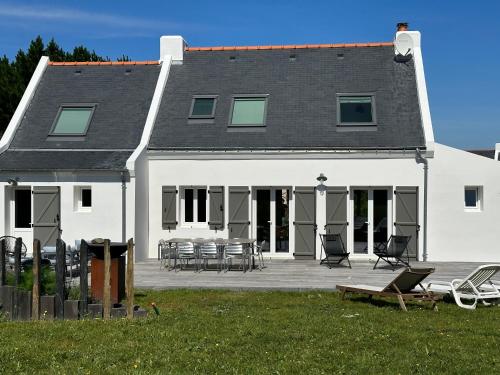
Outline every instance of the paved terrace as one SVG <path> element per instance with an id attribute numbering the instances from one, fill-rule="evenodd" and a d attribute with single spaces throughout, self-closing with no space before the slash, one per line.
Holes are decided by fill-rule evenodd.
<path id="1" fill-rule="evenodd" d="M 244 273 L 237 270 L 233 270 L 226 273 L 219 273 L 214 270 L 202 271 L 196 274 L 192 269 L 174 272 L 160 267 L 159 261 L 151 260 L 135 263 L 135 286 L 139 288 L 158 289 L 174 289 L 179 288 L 202 289 L 259 290 L 281 290 L 285 291 L 318 290 L 335 290 L 336 284 L 366 284 L 378 286 L 385 286 L 400 270 L 393 271 L 389 268 L 379 268 L 372 270 L 374 262 L 362 261 L 351 261 L 352 269 L 340 265 L 330 269 L 325 266 L 320 266 L 318 261 L 312 260 L 274 260 L 265 261 L 265 267 L 262 271 L 256 270 Z M 417 267 L 435 267 L 435 273 L 429 276 L 428 280 L 439 280 L 450 281 L 455 278 L 463 278 L 482 263 L 435 262 L 416 262 L 411 265 Z"/>

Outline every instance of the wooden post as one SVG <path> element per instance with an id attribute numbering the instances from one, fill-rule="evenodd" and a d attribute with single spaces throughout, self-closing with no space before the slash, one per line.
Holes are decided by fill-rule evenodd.
<path id="1" fill-rule="evenodd" d="M 110 244 L 110 240 L 105 238 L 104 243 L 104 275 L 103 298 L 103 318 L 106 320 L 110 318 L 111 308 L 111 290 L 110 279 L 111 263 Z"/>
<path id="2" fill-rule="evenodd" d="M 64 311 L 65 289 L 66 263 L 66 245 L 63 240 L 57 238 L 56 245 L 56 308 L 56 316 L 59 320 L 64 318 Z"/>
<path id="3" fill-rule="evenodd" d="M 133 238 L 128 240 L 127 247 L 127 265 L 126 284 L 127 306 L 127 317 L 132 320 L 134 311 L 134 247 Z"/>
<path id="4" fill-rule="evenodd" d="M 33 242 L 33 277 L 32 300 L 32 320 L 39 320 L 40 316 L 40 307 L 41 285 L 41 256 L 40 241 L 36 239 Z"/>
<path id="5" fill-rule="evenodd" d="M 5 261 L 6 259 L 5 255 L 6 251 L 6 243 L 5 239 L 1 239 L 3 240 L 0 240 L 0 286 L 2 286 L 6 285 L 6 265 Z"/>
<path id="6" fill-rule="evenodd" d="M 22 238 L 18 237 L 15 242 L 14 253 L 14 270 L 15 286 L 18 287 L 20 283 L 21 279 L 21 254 L 22 242 Z"/>
<path id="7" fill-rule="evenodd" d="M 82 239 L 80 245 L 80 298 L 81 302 L 80 307 L 80 317 L 87 313 L 88 305 L 88 245 L 86 241 Z"/>

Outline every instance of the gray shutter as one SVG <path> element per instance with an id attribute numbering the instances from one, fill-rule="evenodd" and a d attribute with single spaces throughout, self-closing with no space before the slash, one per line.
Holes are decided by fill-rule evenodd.
<path id="1" fill-rule="evenodd" d="M 250 223 L 249 218 L 249 204 L 248 199 L 250 192 L 249 188 L 246 186 L 231 186 L 229 189 L 229 209 L 228 222 L 229 238 L 249 238 L 249 227 Z"/>
<path id="2" fill-rule="evenodd" d="M 210 229 L 215 230 L 224 230 L 224 186 L 209 186 L 209 225 Z"/>
<path id="3" fill-rule="evenodd" d="M 177 199 L 177 191 L 176 186 L 162 186 L 162 225 L 163 229 L 171 230 L 176 229 L 177 223 L 177 209 L 176 205 Z"/>
<path id="4" fill-rule="evenodd" d="M 294 223 L 295 229 L 295 249 L 294 256 L 297 258 L 304 258 L 315 259 L 316 221 L 316 210 L 315 187 L 296 187 L 294 192 L 295 206 L 295 219 Z"/>
<path id="5" fill-rule="evenodd" d="M 347 244 L 347 228 L 348 224 L 347 217 L 347 198 L 348 194 L 347 187 L 343 186 L 344 187 L 328 187 L 326 194 L 326 221 L 325 230 L 327 234 L 340 234 L 344 244 Z"/>
<path id="6" fill-rule="evenodd" d="M 39 239 L 42 248 L 45 246 L 56 246 L 56 240 L 60 238 L 60 191 L 58 186 L 35 186 L 33 189 L 33 221 L 32 226 L 34 239 Z"/>
<path id="7" fill-rule="evenodd" d="M 395 191 L 396 217 L 395 223 L 396 235 L 406 235 L 411 237 L 408 248 L 410 258 L 416 258 L 418 253 L 418 234 L 419 230 L 418 217 L 418 187 L 406 187 L 398 186 Z"/>

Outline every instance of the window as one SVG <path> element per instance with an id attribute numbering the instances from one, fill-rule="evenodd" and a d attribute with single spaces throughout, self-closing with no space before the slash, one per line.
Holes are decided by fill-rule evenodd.
<path id="1" fill-rule="evenodd" d="M 15 228 L 31 228 L 31 204 L 32 194 L 30 189 L 16 189 L 14 192 L 15 205 L 14 209 L 15 217 Z"/>
<path id="2" fill-rule="evenodd" d="M 84 187 L 78 186 L 80 187 L 75 187 L 75 211 L 85 212 L 89 212 L 91 211 L 92 203 L 92 191 L 91 187 Z"/>
<path id="3" fill-rule="evenodd" d="M 235 97 L 233 100 L 230 122 L 230 126 L 265 126 L 265 121 L 267 106 L 267 97 L 261 97 L 263 96 L 255 97 L 250 96 L 248 97 Z"/>
<path id="4" fill-rule="evenodd" d="M 213 96 L 195 96 L 192 101 L 189 118 L 201 119 L 214 118 L 215 114 L 215 110 L 217 98 Z"/>
<path id="5" fill-rule="evenodd" d="M 67 135 L 71 136 L 76 135 L 85 135 L 91 120 L 95 106 L 62 106 L 59 111 L 51 131 L 51 135 Z"/>
<path id="6" fill-rule="evenodd" d="M 466 186 L 464 190 L 464 201 L 465 209 L 468 210 L 476 211 L 481 209 L 482 188 L 478 186 Z"/>
<path id="7" fill-rule="evenodd" d="M 186 187 L 181 189 L 181 211 L 182 222 L 185 224 L 207 223 L 207 191 L 206 187 Z"/>
<path id="8" fill-rule="evenodd" d="M 375 101 L 373 95 L 339 95 L 337 99 L 338 125 L 376 125 L 375 112 Z"/>

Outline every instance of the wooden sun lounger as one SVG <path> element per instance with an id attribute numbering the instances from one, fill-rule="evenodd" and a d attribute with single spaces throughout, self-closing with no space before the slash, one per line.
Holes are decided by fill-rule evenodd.
<path id="1" fill-rule="evenodd" d="M 336 289 L 341 292 L 341 298 L 344 299 L 346 293 L 367 294 L 371 299 L 373 296 L 390 297 L 396 297 L 402 310 L 407 311 L 405 301 L 412 300 L 427 301 L 432 302 L 432 308 L 437 311 L 437 306 L 436 302 L 440 299 L 439 295 L 428 291 L 421 283 L 427 276 L 434 272 L 434 268 L 408 268 L 401 273 L 385 287 L 379 287 L 367 285 L 337 285 Z M 417 285 L 423 290 L 414 290 Z"/>

